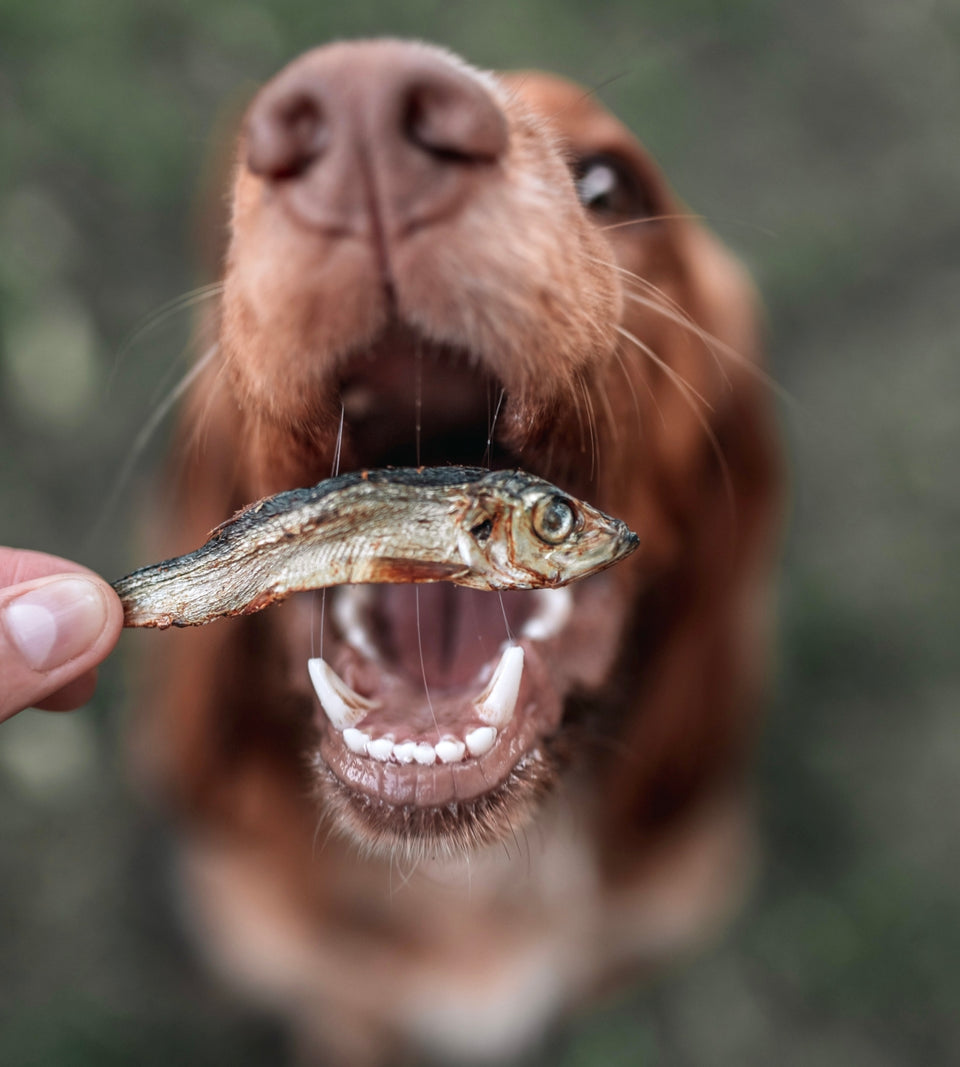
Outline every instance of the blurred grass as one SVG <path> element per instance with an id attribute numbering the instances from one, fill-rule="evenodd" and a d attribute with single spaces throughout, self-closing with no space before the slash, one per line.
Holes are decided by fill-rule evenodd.
<path id="1" fill-rule="evenodd" d="M 0 0 L 0 541 L 66 554 L 116 576 L 131 562 L 132 522 L 161 442 L 147 451 L 113 509 L 105 507 L 138 430 L 186 365 L 191 315 L 177 312 L 123 344 L 155 311 L 202 282 L 195 215 L 223 117 L 290 56 L 330 37 L 396 33 L 444 42 L 482 66 L 554 68 L 590 86 L 643 137 L 685 198 L 750 265 L 768 306 L 772 372 L 793 399 L 782 411 L 793 463 L 794 504 L 786 553 L 778 679 L 758 766 L 765 863 L 752 903 L 726 937 L 696 961 L 570 1025 L 542 1061 L 565 1065 L 953 1064 L 960 1044 L 960 789 L 958 521 L 960 216 L 954 207 L 960 176 L 960 4 L 857 0 L 781 3 L 650 0 L 641 10 L 629 2 L 409 2 L 401 9 L 366 0 L 341 9 L 291 0 L 271 3 L 86 1 L 68 6 Z M 283 1062 L 283 1042 L 268 1022 L 247 1016 L 202 975 L 181 932 L 164 833 L 134 804 L 120 749 L 125 689 L 116 669 L 106 671 L 96 705 L 78 717 L 22 715 L 0 732 L 0 1063 L 49 1067 L 166 1062 L 250 1066 Z"/>

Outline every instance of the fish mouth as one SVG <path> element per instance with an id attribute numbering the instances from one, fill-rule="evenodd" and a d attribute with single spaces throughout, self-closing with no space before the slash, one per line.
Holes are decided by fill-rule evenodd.
<path id="1" fill-rule="evenodd" d="M 334 820 L 368 847 L 418 856 L 452 852 L 492 842 L 521 826 L 562 770 L 568 748 L 560 736 L 567 696 L 600 685 L 617 652 L 620 617 L 615 586 L 605 573 L 564 588 L 490 593 L 446 584 L 346 586 L 300 597 L 300 633 L 312 632 L 307 671 L 316 697 L 314 719 L 318 740 L 311 759 L 319 791 Z M 541 449 L 534 433 L 517 435 L 516 400 L 479 359 L 420 338 L 412 331 L 393 326 L 374 346 L 343 361 L 338 388 L 343 413 L 338 450 L 341 471 L 366 467 L 471 463 L 493 468 L 523 467 L 582 497 L 590 490 L 584 477 L 570 478 L 561 449 Z"/>

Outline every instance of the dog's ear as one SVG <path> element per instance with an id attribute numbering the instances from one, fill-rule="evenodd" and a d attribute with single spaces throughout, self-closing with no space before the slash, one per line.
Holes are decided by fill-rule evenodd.
<path id="1" fill-rule="evenodd" d="M 686 489 L 671 511 L 677 544 L 670 563 L 639 596 L 635 625 L 623 654 L 633 661 L 633 690 L 628 696 L 617 762 L 609 769 L 599 829 L 608 867 L 627 876 L 643 845 L 716 791 L 741 787 L 750 751 L 763 676 L 765 630 L 769 621 L 771 559 L 780 522 L 782 470 L 771 410 L 770 387 L 755 361 L 753 298 L 740 270 L 714 240 L 703 233 L 696 258 L 689 261 L 692 314 L 701 306 L 698 322 L 724 344 L 708 357 L 723 360 L 726 382 L 703 426 L 686 410 L 683 432 L 676 434 L 671 480 Z"/>

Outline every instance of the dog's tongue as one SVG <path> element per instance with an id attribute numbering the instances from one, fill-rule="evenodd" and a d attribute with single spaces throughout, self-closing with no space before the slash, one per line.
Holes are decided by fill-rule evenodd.
<path id="1" fill-rule="evenodd" d="M 396 585 L 384 587 L 377 598 L 374 613 L 374 632 L 388 635 L 386 652 L 398 670 L 410 679 L 438 688 L 466 685 L 476 678 L 482 667 L 496 656 L 503 643 L 517 633 L 530 612 L 531 602 L 529 597 L 506 594 L 501 597 L 487 592 L 452 586 L 446 582 L 416 586 Z"/>

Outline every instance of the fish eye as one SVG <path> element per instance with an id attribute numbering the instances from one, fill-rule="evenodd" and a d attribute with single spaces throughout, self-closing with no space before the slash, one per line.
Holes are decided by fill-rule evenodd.
<path id="1" fill-rule="evenodd" d="M 532 517 L 533 529 L 539 538 L 549 544 L 558 544 L 565 540 L 573 532 L 577 525 L 577 514 L 569 500 L 560 496 L 551 496 L 540 501 L 535 507 Z"/>
<path id="2" fill-rule="evenodd" d="M 493 525 L 490 518 L 486 518 L 472 527 L 469 531 L 475 539 L 481 544 L 485 544 L 492 534 Z"/>

